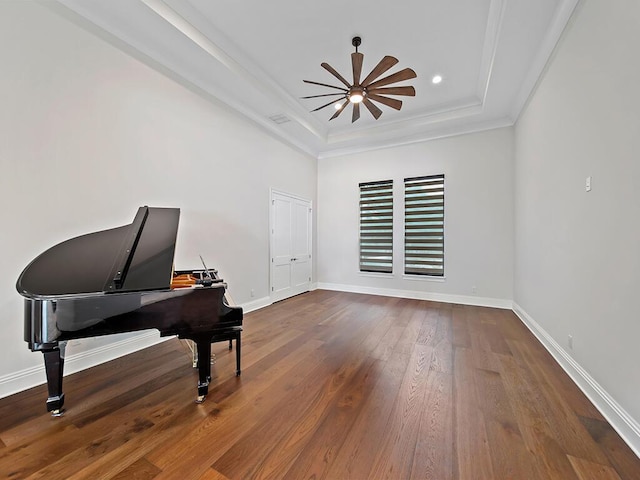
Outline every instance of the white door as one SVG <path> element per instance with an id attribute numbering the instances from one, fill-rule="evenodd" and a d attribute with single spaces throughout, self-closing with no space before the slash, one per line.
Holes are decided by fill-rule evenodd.
<path id="1" fill-rule="evenodd" d="M 310 289 L 312 273 L 311 230 L 311 220 L 312 210 L 310 201 L 286 194 L 272 191 L 271 196 L 271 213 L 270 217 L 271 229 L 271 298 L 273 302 L 302 293 Z"/>

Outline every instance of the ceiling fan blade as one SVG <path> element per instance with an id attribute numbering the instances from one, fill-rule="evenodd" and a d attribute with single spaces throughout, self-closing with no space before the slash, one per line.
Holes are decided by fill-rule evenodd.
<path id="1" fill-rule="evenodd" d="M 359 103 L 355 103 L 353 104 L 352 123 L 353 123 L 360 118 L 360 105 Z"/>
<path id="2" fill-rule="evenodd" d="M 335 114 L 328 120 L 332 120 L 338 117 L 349 103 L 349 100 L 347 100 L 340 106 L 342 107 L 335 112 Z"/>
<path id="3" fill-rule="evenodd" d="M 368 87 L 370 89 L 375 89 L 375 88 L 393 83 L 415 78 L 417 77 L 416 72 L 409 68 L 406 68 L 402 70 L 386 77 L 370 84 Z"/>
<path id="4" fill-rule="evenodd" d="M 334 99 L 334 100 L 313 110 L 310 112 L 314 112 L 322 109 L 330 105 L 334 104 L 341 99 Z"/>
<path id="5" fill-rule="evenodd" d="M 366 90 L 371 94 L 397 95 L 411 96 L 415 96 L 415 91 L 414 87 L 410 86 L 402 86 L 398 87 L 388 87 L 376 88 L 372 89 L 370 88 Z"/>
<path id="6" fill-rule="evenodd" d="M 338 87 L 331 85 L 323 83 L 315 82 L 316 81 L 303 80 L 303 82 L 316 85 L 323 86 L 340 90 L 344 92 L 348 91 L 347 89 L 340 87 Z"/>
<path id="7" fill-rule="evenodd" d="M 355 52 L 351 54 L 353 77 L 353 85 L 360 85 L 360 78 L 362 70 L 363 60 L 363 54 L 361 53 Z"/>
<path id="8" fill-rule="evenodd" d="M 374 94 L 369 93 L 367 97 L 371 100 L 382 103 L 388 106 L 397 110 L 400 110 L 402 106 L 402 101 L 395 99 L 381 96 Z"/>
<path id="9" fill-rule="evenodd" d="M 320 65 L 328 71 L 349 88 L 351 87 L 351 86 L 344 77 L 341 76 L 335 69 L 325 62 L 324 62 Z"/>
<path id="10" fill-rule="evenodd" d="M 343 96 L 344 94 L 344 92 L 340 92 L 342 93 L 333 93 L 316 95 L 300 97 L 302 99 L 307 99 L 323 97 L 332 96 Z"/>
<path id="11" fill-rule="evenodd" d="M 381 115 L 382 114 L 382 110 L 381 110 L 369 100 L 365 98 L 362 103 L 364 103 L 367 108 L 374 117 L 376 119 L 378 119 Z"/>
<path id="12" fill-rule="evenodd" d="M 361 86 L 366 87 L 378 77 L 398 63 L 398 59 L 394 57 L 389 56 L 385 56 L 378 64 L 362 82 Z"/>

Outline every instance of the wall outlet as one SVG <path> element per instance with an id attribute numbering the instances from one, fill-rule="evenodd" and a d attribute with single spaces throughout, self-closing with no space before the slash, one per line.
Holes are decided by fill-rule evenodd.
<path id="1" fill-rule="evenodd" d="M 571 350 L 573 350 L 573 337 L 572 335 L 568 335 L 568 341 L 567 339 L 568 348 Z"/>
<path id="2" fill-rule="evenodd" d="M 591 191 L 591 184 L 592 178 L 593 177 L 590 176 L 586 177 L 585 185 L 585 189 L 587 193 L 588 192 Z"/>
<path id="3" fill-rule="evenodd" d="M 255 295 L 254 289 L 251 289 L 250 292 L 250 296 L 252 299 Z"/>
<path id="4" fill-rule="evenodd" d="M 477 288 L 476 286 L 472 286 L 471 288 L 471 292 L 474 294 L 477 293 Z"/>

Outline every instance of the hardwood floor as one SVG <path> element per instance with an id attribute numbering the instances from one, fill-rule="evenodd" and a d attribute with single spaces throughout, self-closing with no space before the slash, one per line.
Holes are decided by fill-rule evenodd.
<path id="1" fill-rule="evenodd" d="M 640 479 L 640 461 L 511 311 L 318 290 L 292 298 L 244 316 L 242 377 L 234 377 L 234 355 L 224 342 L 212 346 L 218 362 L 212 367 L 213 380 L 206 403 L 195 405 L 197 377 L 183 344 L 175 339 L 65 378 L 66 414 L 54 419 L 45 412 L 46 388 L 43 386 L 0 400 L 0 478 L 94 479 L 105 478 L 130 479 L 386 479 Z"/>

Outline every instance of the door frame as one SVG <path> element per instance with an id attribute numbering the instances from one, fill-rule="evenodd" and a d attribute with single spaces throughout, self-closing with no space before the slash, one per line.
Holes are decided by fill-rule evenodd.
<path id="1" fill-rule="evenodd" d="M 314 258 L 313 249 L 313 204 L 312 200 L 307 198 L 276 189 L 270 187 L 269 194 L 269 296 L 272 303 L 274 302 L 273 278 L 274 274 L 274 213 L 274 195 L 284 196 L 296 200 L 309 203 L 309 229 L 308 236 L 310 260 L 310 278 L 313 279 L 313 262 Z M 309 284 L 310 290 L 314 280 L 310 280 Z M 284 298 L 278 298 L 276 301 L 282 300 Z"/>

